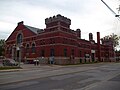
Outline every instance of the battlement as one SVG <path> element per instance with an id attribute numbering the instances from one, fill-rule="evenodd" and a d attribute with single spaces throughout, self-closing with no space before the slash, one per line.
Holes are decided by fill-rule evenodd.
<path id="1" fill-rule="evenodd" d="M 109 37 L 106 36 L 102 38 L 101 41 L 105 41 L 103 42 L 108 41 L 112 41 L 112 39 L 113 38 Z"/>
<path id="2" fill-rule="evenodd" d="M 110 37 L 106 37 L 108 36 L 105 37 L 101 39 L 102 43 L 102 44 L 107 45 L 113 45 L 113 39 Z"/>
<path id="3" fill-rule="evenodd" d="M 51 17 L 45 19 L 45 23 L 46 25 L 53 22 L 60 21 L 64 22 L 69 25 L 71 25 L 71 20 L 69 18 L 62 16 L 59 14 L 58 15 Z"/>

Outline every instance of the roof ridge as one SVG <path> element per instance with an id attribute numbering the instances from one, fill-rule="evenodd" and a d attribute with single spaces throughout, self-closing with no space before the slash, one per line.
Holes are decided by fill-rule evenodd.
<path id="1" fill-rule="evenodd" d="M 24 25 L 25 27 L 31 31 L 36 34 L 38 34 L 38 30 L 41 30 L 38 28 L 26 25 Z"/>
<path id="2" fill-rule="evenodd" d="M 40 28 L 32 27 L 34 26 L 25 25 L 25 26 L 37 29 L 38 29 Z"/>

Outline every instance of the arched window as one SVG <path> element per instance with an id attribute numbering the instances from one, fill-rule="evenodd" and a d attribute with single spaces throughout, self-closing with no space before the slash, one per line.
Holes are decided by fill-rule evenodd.
<path id="1" fill-rule="evenodd" d="M 18 34 L 17 39 L 17 44 L 23 43 L 22 42 L 22 34 Z"/>
<path id="2" fill-rule="evenodd" d="M 32 47 L 32 53 L 35 53 L 35 44 L 33 42 Z"/>
<path id="3" fill-rule="evenodd" d="M 27 44 L 26 47 L 26 53 L 29 53 L 29 44 Z"/>

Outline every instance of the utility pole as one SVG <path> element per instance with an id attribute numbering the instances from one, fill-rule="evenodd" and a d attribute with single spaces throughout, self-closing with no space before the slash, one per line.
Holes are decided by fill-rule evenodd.
<path id="1" fill-rule="evenodd" d="M 117 16 L 119 20 L 120 18 L 120 14 L 119 16 L 120 8 L 120 4 L 118 9 L 117 7 L 118 11 L 118 14 L 115 13 L 107 4 L 107 3 L 102 0 L 101 0 L 105 5 L 115 16 L 116 18 Z"/>

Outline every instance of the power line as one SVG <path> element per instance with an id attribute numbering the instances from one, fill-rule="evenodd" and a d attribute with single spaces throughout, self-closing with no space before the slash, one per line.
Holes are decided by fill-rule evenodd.
<path id="1" fill-rule="evenodd" d="M 102 0 L 101 0 L 107 7 L 115 16 L 116 17 L 117 17 L 120 22 L 120 15 L 116 14 L 106 3 Z M 120 4 L 118 10 L 119 12 L 120 10 Z"/>

